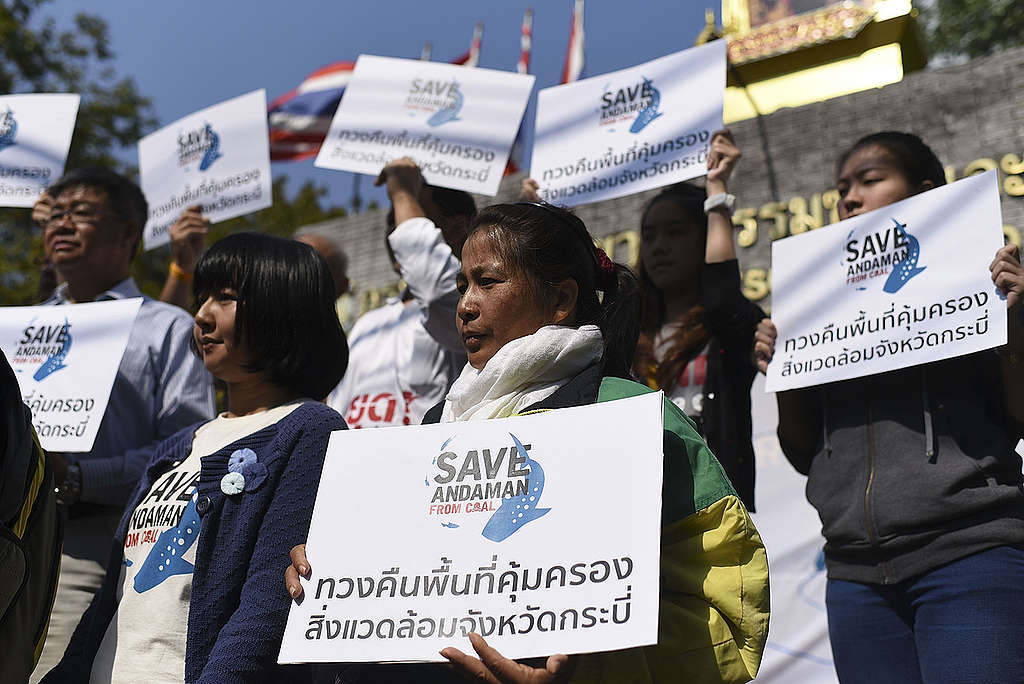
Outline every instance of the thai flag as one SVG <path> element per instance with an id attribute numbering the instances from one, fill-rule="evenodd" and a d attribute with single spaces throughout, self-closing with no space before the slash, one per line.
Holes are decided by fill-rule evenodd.
<path id="1" fill-rule="evenodd" d="M 584 0 L 575 0 L 568 49 L 561 80 L 563 84 L 576 81 L 581 77 L 584 66 Z"/>
<path id="2" fill-rule="evenodd" d="M 354 68 L 354 62 L 336 62 L 313 72 L 296 88 L 268 104 L 268 118 L 271 161 L 293 161 L 313 157 L 318 153 Z"/>

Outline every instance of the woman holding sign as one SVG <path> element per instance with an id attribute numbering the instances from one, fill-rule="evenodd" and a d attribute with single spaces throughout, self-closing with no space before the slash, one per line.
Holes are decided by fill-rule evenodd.
<path id="1" fill-rule="evenodd" d="M 1011 315 L 1010 343 L 1007 347 L 824 386 L 778 393 L 779 441 L 795 468 L 808 476 L 807 497 L 821 516 L 828 572 L 827 603 L 830 638 L 839 679 L 844 682 L 1024 682 L 1024 628 L 1018 608 L 1024 600 L 1024 503 L 1020 459 L 1012 451 L 1020 433 L 1012 426 L 1024 407 L 1006 391 L 1024 386 L 1019 313 L 1024 274 L 1013 246 L 1000 249 L 990 267 L 994 283 L 1005 294 Z M 864 137 L 841 157 L 837 182 L 842 220 L 874 210 L 946 183 L 943 167 L 932 151 L 915 135 L 885 132 Z"/>
<path id="2" fill-rule="evenodd" d="M 669 186 L 648 203 L 641 218 L 639 275 L 643 293 L 643 312 L 633 372 L 653 389 L 660 389 L 701 427 L 701 432 L 748 508 L 754 509 L 754 455 L 751 439 L 751 413 L 750 390 L 759 365 L 766 367 L 774 341 L 769 328 L 758 329 L 766 314 L 742 295 L 733 239 L 732 206 L 735 198 L 727 193 L 727 182 L 741 154 L 728 130 L 712 135 L 705 189 L 686 183 Z"/>
<path id="3" fill-rule="evenodd" d="M 443 401 L 428 412 L 423 422 L 483 420 L 613 400 L 651 391 L 629 380 L 639 322 L 638 284 L 631 270 L 613 263 L 594 243 L 583 223 L 570 212 L 542 203 L 494 205 L 478 214 L 463 249 L 459 286 L 461 294 L 457 321 L 470 361 Z M 536 667 L 507 660 L 475 634 L 470 637 L 479 660 L 451 647 L 441 651 L 457 671 L 486 682 L 744 682 L 756 675 L 768 631 L 768 584 L 766 555 L 756 529 L 718 462 L 701 439 L 692 422 L 668 400 L 664 408 L 664 480 L 662 514 L 660 641 L 656 646 L 574 656 L 554 655 Z M 350 666 L 338 672 L 338 682 L 462 682 L 454 672 L 435 666 Z M 293 598 L 303 593 L 297 577 L 310 571 L 302 546 L 292 551 L 293 565 L 286 570 L 286 585 Z"/>
<path id="4" fill-rule="evenodd" d="M 193 292 L 200 306 L 195 318 L 193 348 L 211 373 L 227 385 L 228 411 L 207 423 L 187 428 L 161 443 L 130 501 L 116 534 L 104 584 L 83 617 L 61 662 L 45 677 L 46 682 L 147 682 L 309 681 L 304 668 L 279 669 L 276 662 L 289 604 L 279 589 L 280 568 L 309 525 L 315 490 L 331 431 L 346 428 L 341 416 L 318 401 L 338 383 L 347 365 L 347 345 L 334 309 L 334 286 L 326 265 L 309 245 L 256 233 L 237 233 L 213 245 L 198 261 Z"/>

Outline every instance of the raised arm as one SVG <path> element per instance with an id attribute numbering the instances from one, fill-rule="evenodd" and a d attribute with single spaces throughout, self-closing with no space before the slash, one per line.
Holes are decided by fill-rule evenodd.
<path id="1" fill-rule="evenodd" d="M 993 282 L 1006 297 L 1006 303 L 1008 310 L 1008 340 L 1006 345 L 999 350 L 1001 361 L 1005 402 L 1010 416 L 1019 423 L 1024 424 L 1024 266 L 1020 263 L 1020 251 L 1013 243 L 999 249 L 990 267 Z"/>
<path id="2" fill-rule="evenodd" d="M 387 238 L 398 266 L 411 294 L 419 304 L 425 316 L 424 325 L 431 336 L 440 344 L 450 350 L 462 353 L 464 349 L 455 324 L 455 319 L 459 296 L 455 286 L 460 264 L 440 227 L 427 217 L 419 198 L 424 194 L 424 184 L 419 169 L 411 159 L 403 158 L 390 163 L 381 173 L 377 184 L 386 184 L 394 208 L 396 228 Z"/>
<path id="3" fill-rule="evenodd" d="M 188 207 L 170 229 L 172 258 L 166 280 L 161 293 L 160 300 L 188 310 L 192 291 L 192 277 L 199 258 L 203 250 L 210 223 L 202 214 L 200 205 Z"/>
<path id="4" fill-rule="evenodd" d="M 713 133 L 708 159 L 708 170 L 706 184 L 706 189 L 709 200 L 713 203 L 716 197 L 728 194 L 727 184 L 732 172 L 742 155 L 730 131 L 726 129 Z M 711 264 L 736 259 L 734 243 L 731 204 L 718 204 L 708 212 L 708 229 L 705 256 L 705 262 Z"/>

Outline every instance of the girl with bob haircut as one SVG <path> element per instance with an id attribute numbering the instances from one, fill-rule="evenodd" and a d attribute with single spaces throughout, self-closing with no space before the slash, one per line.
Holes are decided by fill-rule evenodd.
<path id="1" fill-rule="evenodd" d="M 992 281 L 1004 295 L 1011 314 L 1008 346 L 890 372 L 778 394 L 780 445 L 796 469 L 808 477 L 806 493 L 822 520 L 828 578 L 826 600 L 830 638 L 836 669 L 842 683 L 1024 682 L 1024 628 L 1017 608 L 1024 600 L 1024 501 L 1020 457 L 1013 453 L 1024 411 L 1020 393 L 1024 383 L 1024 328 L 1020 318 L 1024 276 L 1015 245 L 998 249 L 990 266 Z M 944 184 L 944 168 L 932 150 L 914 134 L 882 131 L 859 140 L 840 157 L 837 170 L 840 218 L 857 216 Z"/>
<path id="2" fill-rule="evenodd" d="M 423 423 L 501 418 L 541 410 L 585 405 L 643 394 L 652 390 L 629 380 L 639 321 L 639 291 L 635 275 L 598 249 L 581 220 L 567 210 L 538 202 L 490 206 L 475 218 L 462 252 L 457 323 L 470 361 L 442 403 L 427 412 Z M 349 665 L 333 674 L 339 682 L 458 682 L 468 675 L 481 682 L 679 682 L 746 682 L 756 674 L 768 632 L 768 570 L 764 547 L 750 518 L 720 466 L 686 416 L 668 400 L 664 409 L 664 477 L 662 518 L 660 640 L 656 646 L 574 656 L 553 655 L 537 668 L 505 659 L 474 633 L 470 638 L 479 660 L 451 647 L 441 651 L 456 671 L 440 666 Z M 303 593 L 297 576 L 310 572 L 303 545 L 292 550 L 292 564 L 285 572 L 286 587 L 294 598 Z"/>
<path id="3" fill-rule="evenodd" d="M 180 431 L 160 444 L 127 507 L 116 534 L 105 581 L 78 626 L 61 662 L 45 677 L 45 682 L 162 682 L 309 681 L 306 668 L 280 668 L 275 664 L 288 610 L 288 599 L 280 591 L 280 567 L 287 562 L 289 549 L 305 537 L 329 435 L 347 426 L 337 413 L 319 402 L 339 381 L 347 365 L 347 345 L 334 308 L 334 283 L 322 258 L 307 244 L 256 233 L 237 233 L 213 244 L 197 263 L 193 291 L 198 305 L 191 344 L 210 372 L 226 384 L 228 410 L 211 421 Z"/>

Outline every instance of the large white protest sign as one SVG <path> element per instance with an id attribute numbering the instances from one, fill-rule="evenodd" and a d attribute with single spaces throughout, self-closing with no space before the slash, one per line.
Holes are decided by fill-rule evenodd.
<path id="1" fill-rule="evenodd" d="M 143 298 L 119 300 L 58 306 L 0 307 L 0 346 L 15 372 L 24 401 L 32 413 L 32 421 L 43 448 L 57 452 L 85 452 L 92 449 L 132 327 Z"/>
<path id="2" fill-rule="evenodd" d="M 0 96 L 0 206 L 31 207 L 45 189 L 62 175 L 69 149 L 81 97 L 76 94 L 24 94 Z"/>
<path id="3" fill-rule="evenodd" d="M 722 127 L 726 53 L 724 40 L 675 53 L 634 67 L 543 90 L 538 95 L 536 129 L 530 175 L 540 184 L 540 196 L 549 202 L 570 206 L 618 197 L 705 175 L 711 133 Z"/>
<path id="4" fill-rule="evenodd" d="M 472 651 L 466 635 L 477 631 L 508 658 L 613 650 L 657 642 L 662 461 L 662 393 L 653 393 L 634 398 L 507 419 L 333 433 L 316 501 L 307 549 L 312 571 L 302 603 L 292 605 L 279 662 L 382 661 L 440 661 L 439 650 L 449 645 Z"/>
<path id="5" fill-rule="evenodd" d="M 996 172 L 990 170 L 827 227 L 772 243 L 773 289 L 773 320 L 778 330 L 775 355 L 767 374 L 767 391 L 779 391 L 863 376 L 966 354 L 1005 344 L 1007 337 L 1006 303 L 991 280 L 989 266 L 1003 242 Z"/>
<path id="6" fill-rule="evenodd" d="M 138 144 L 141 186 L 149 204 L 149 216 L 144 233 L 145 248 L 150 249 L 170 242 L 169 229 L 187 207 L 200 204 L 204 214 L 214 223 L 266 208 L 272 204 L 270 164 L 265 91 L 261 89 L 226 101 L 191 114 L 141 139 Z"/>
<path id="7" fill-rule="evenodd" d="M 417 161 L 427 183 L 493 196 L 497 191 L 534 82 L 534 76 L 432 62 L 360 55 L 351 78 L 314 165 L 320 167 L 377 175 L 388 162 L 407 155 Z"/>

